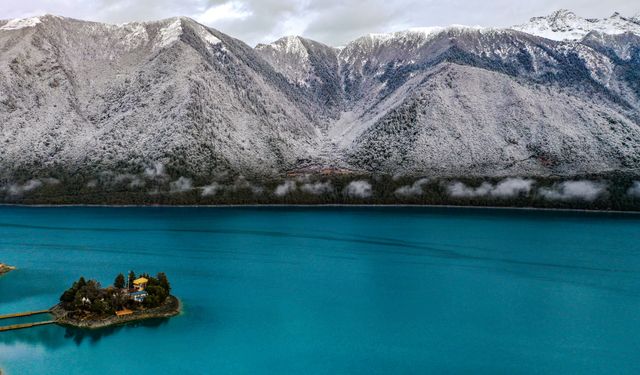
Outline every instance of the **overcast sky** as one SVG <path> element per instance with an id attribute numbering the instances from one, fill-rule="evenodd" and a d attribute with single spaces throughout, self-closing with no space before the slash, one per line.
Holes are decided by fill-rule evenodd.
<path id="1" fill-rule="evenodd" d="M 631 16 L 640 12 L 639 0 L 533 0 L 525 1 L 503 0 L 328 0 L 319 1 L 301 0 L 83 0 L 0 0 L 0 19 L 19 18 L 47 13 L 80 19 L 113 23 L 154 20 L 180 15 L 191 17 L 202 23 L 243 40 L 252 45 L 261 42 L 269 42 L 285 35 L 300 35 L 335 46 L 371 32 L 387 32 L 422 26 L 442 26 L 457 24 L 504 27 L 525 22 L 532 16 L 546 15 L 560 8 L 570 9 L 582 17 L 604 18 L 616 11 Z"/>

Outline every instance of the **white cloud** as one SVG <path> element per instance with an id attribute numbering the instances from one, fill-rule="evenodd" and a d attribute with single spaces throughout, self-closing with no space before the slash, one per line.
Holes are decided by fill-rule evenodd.
<path id="1" fill-rule="evenodd" d="M 529 195 L 531 191 L 533 185 L 535 181 L 530 179 L 512 178 L 508 178 L 498 183 L 491 191 L 490 194 L 495 197 L 500 197 L 507 198 L 516 196 L 521 195 Z"/>
<path id="2" fill-rule="evenodd" d="M 358 180 L 350 182 L 344 189 L 344 194 L 350 197 L 359 198 L 367 198 L 371 197 L 373 193 L 372 186 L 368 181 L 364 180 Z"/>
<path id="3" fill-rule="evenodd" d="M 15 197 L 19 197 L 26 193 L 33 191 L 45 185 L 57 185 L 61 183 L 58 179 L 52 178 L 41 178 L 39 179 L 32 179 L 27 181 L 23 183 L 13 183 L 8 185 L 1 188 L 0 191 L 6 191 L 9 196 Z"/>
<path id="4" fill-rule="evenodd" d="M 27 192 L 33 191 L 33 190 L 37 189 L 43 185 L 41 181 L 37 179 L 31 179 L 23 184 L 17 183 L 12 184 L 7 187 L 7 192 L 12 196 L 20 196 Z"/>
<path id="5" fill-rule="evenodd" d="M 214 182 L 209 185 L 203 186 L 201 195 L 204 197 L 205 196 L 213 196 L 217 194 L 221 189 L 222 191 L 222 186 L 216 182 Z"/>
<path id="6" fill-rule="evenodd" d="M 256 185 L 248 181 L 244 176 L 240 175 L 236 179 L 233 184 L 234 185 L 228 186 L 230 190 L 235 192 L 239 190 L 250 190 L 255 195 L 259 195 L 263 193 L 264 189 L 262 186 Z"/>
<path id="7" fill-rule="evenodd" d="M 288 180 L 283 183 L 277 186 L 274 192 L 275 195 L 281 197 L 289 194 L 290 193 L 295 191 L 297 187 L 295 181 Z"/>
<path id="8" fill-rule="evenodd" d="M 192 180 L 189 178 L 184 177 L 180 176 L 177 180 L 171 182 L 170 185 L 170 192 L 173 193 L 181 193 L 186 192 L 192 190 Z"/>
<path id="9" fill-rule="evenodd" d="M 139 176 L 134 174 L 118 174 L 120 175 L 116 175 L 114 179 L 114 183 L 118 184 L 125 183 L 129 183 L 126 185 L 130 188 L 137 188 L 142 187 L 145 185 L 145 181 Z"/>
<path id="10" fill-rule="evenodd" d="M 634 181 L 632 186 L 628 189 L 627 194 L 633 197 L 637 197 L 640 198 L 640 181 Z"/>
<path id="11" fill-rule="evenodd" d="M 328 194 L 334 192 L 334 189 L 330 181 L 325 181 L 327 182 L 306 183 L 301 186 L 300 190 L 306 193 L 317 195 Z"/>
<path id="12" fill-rule="evenodd" d="M 507 0 L 492 0 L 488 1 L 460 0 L 453 2 L 414 0 L 326 0 L 320 1 L 298 0 L 94 0 L 27 0 L 17 1 L 1 0 L 2 19 L 24 17 L 49 13 L 75 18 L 112 23 L 155 20 L 177 16 L 188 16 L 240 39 L 252 45 L 258 42 L 268 42 L 290 33 L 299 34 L 331 45 L 341 45 L 348 41 L 371 32 L 388 32 L 410 27 L 433 26 L 445 26 L 451 24 L 460 24 L 505 27 L 526 22 L 530 17 L 546 15 L 560 8 L 572 9 L 584 17 L 608 17 L 615 9 L 628 17 L 639 11 L 635 2 L 627 0 L 613 0 L 597 2 L 587 2 L 583 0 L 542 0 L 524 3 Z"/>
<path id="13" fill-rule="evenodd" d="M 145 181 L 141 178 L 137 176 L 136 177 L 132 179 L 128 185 L 128 187 L 133 189 L 135 188 L 139 188 L 145 186 Z"/>
<path id="14" fill-rule="evenodd" d="M 484 182 L 479 187 L 475 188 L 470 187 L 465 184 L 461 182 L 452 182 L 447 188 L 450 196 L 458 198 L 467 197 L 487 196 L 493 187 L 490 183 Z"/>
<path id="15" fill-rule="evenodd" d="M 507 178 L 495 185 L 484 181 L 480 186 L 476 188 L 470 187 L 461 182 L 453 182 L 448 187 L 448 191 L 450 196 L 458 198 L 486 197 L 505 198 L 515 197 L 521 195 L 529 195 L 535 181 L 530 179 L 514 178 Z"/>
<path id="16" fill-rule="evenodd" d="M 593 201 L 604 194 L 607 186 L 603 183 L 584 180 L 579 181 L 567 181 L 557 184 L 550 188 L 540 188 L 538 192 L 544 198 L 551 200 L 576 200 Z"/>
<path id="17" fill-rule="evenodd" d="M 50 178 L 51 177 L 47 178 L 42 178 L 41 181 L 46 184 L 49 185 L 57 185 L 61 183 L 61 181 L 55 178 Z"/>
<path id="18" fill-rule="evenodd" d="M 145 168 L 144 173 L 145 176 L 150 179 L 157 180 L 164 180 L 168 177 L 164 167 L 163 163 L 159 162 L 154 162 L 153 164 Z"/>
<path id="19" fill-rule="evenodd" d="M 245 3 L 238 1 L 229 1 L 225 3 L 214 5 L 210 7 L 196 18 L 198 22 L 209 25 L 213 25 L 220 21 L 244 20 L 253 14 L 252 13 Z"/>
<path id="20" fill-rule="evenodd" d="M 395 195 L 401 197 L 411 197 L 421 195 L 423 194 L 423 185 L 425 185 L 429 182 L 429 178 L 423 178 L 416 181 L 411 185 L 402 186 L 395 191 Z"/>

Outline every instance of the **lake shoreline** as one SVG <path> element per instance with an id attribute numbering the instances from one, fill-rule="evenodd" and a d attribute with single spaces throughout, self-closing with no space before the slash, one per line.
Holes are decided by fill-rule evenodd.
<path id="1" fill-rule="evenodd" d="M 515 211 L 552 212 L 569 212 L 603 214 L 621 214 L 640 215 L 640 211 L 630 210 L 608 210 L 565 208 L 501 206 L 454 205 L 420 204 L 231 204 L 195 205 L 184 204 L 180 205 L 164 204 L 124 204 L 120 205 L 106 204 L 32 204 L 10 203 L 0 203 L 0 207 L 15 207 L 52 208 L 61 207 L 116 208 L 229 208 L 339 208 L 436 208 L 461 209 Z"/>
<path id="2" fill-rule="evenodd" d="M 102 317 L 96 319 L 80 320 L 68 317 L 68 311 L 64 310 L 59 304 L 51 308 L 51 313 L 54 317 L 56 324 L 63 326 L 92 330 L 106 328 L 143 320 L 168 318 L 179 315 L 182 310 L 182 305 L 180 301 L 177 297 L 170 295 L 164 303 L 157 307 L 139 311 L 135 311 L 131 314 L 122 316 L 117 316 L 113 315 Z"/>

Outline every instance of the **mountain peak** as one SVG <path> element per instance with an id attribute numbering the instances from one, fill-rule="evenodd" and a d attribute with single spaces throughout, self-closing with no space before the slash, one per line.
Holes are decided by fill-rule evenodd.
<path id="1" fill-rule="evenodd" d="M 213 34 L 209 28 L 188 17 L 182 16 L 165 19 L 159 22 L 162 26 L 159 31 L 159 39 L 156 46 L 160 48 L 168 46 L 179 40 L 184 31 L 184 27 L 188 27 L 194 30 L 199 37 L 211 45 L 215 45 L 223 42 Z"/>
<path id="2" fill-rule="evenodd" d="M 295 56 L 302 61 L 308 59 L 309 51 L 303 42 L 305 39 L 300 36 L 294 35 L 288 35 L 290 36 L 285 36 L 269 44 L 260 44 L 255 47 L 259 51 L 271 50 L 273 53 L 291 56 Z"/>
<path id="3" fill-rule="evenodd" d="M 16 30 L 33 27 L 47 20 L 54 19 L 63 19 L 63 17 L 53 15 L 49 14 L 44 14 L 46 15 L 28 17 L 26 18 L 20 18 L 5 20 L 3 26 L 0 20 L 0 30 Z"/>
<path id="4" fill-rule="evenodd" d="M 550 18 L 558 20 L 571 19 L 575 19 L 579 17 L 573 12 L 567 9 L 559 9 L 547 17 Z M 536 18 L 546 18 L 544 17 L 533 17 Z"/>
<path id="5" fill-rule="evenodd" d="M 547 16 L 537 17 L 531 18 L 529 22 L 521 25 L 513 26 L 512 29 L 554 40 L 580 40 L 590 32 L 595 31 L 606 34 L 621 34 L 627 32 L 631 32 L 636 34 L 640 34 L 640 24 L 633 18 L 626 18 L 615 12 L 611 17 L 600 19 L 585 19 L 566 9 L 560 9 Z"/>

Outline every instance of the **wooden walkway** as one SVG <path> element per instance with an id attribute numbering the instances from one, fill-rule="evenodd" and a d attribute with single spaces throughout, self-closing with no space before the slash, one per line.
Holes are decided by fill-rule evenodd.
<path id="1" fill-rule="evenodd" d="M 33 311 L 18 313 L 4 315 L 0 315 L 0 320 L 4 319 L 15 318 L 30 316 L 48 313 L 51 311 L 49 310 L 40 310 L 36 311 Z"/>
<path id="2" fill-rule="evenodd" d="M 53 319 L 48 321 L 36 322 L 30 323 L 18 324 L 0 327 L 0 332 L 14 330 L 29 328 L 37 326 L 52 324 L 56 323 Z"/>
<path id="3" fill-rule="evenodd" d="M 5 326 L 0 326 L 0 332 L 21 329 L 33 327 L 38 326 L 52 324 L 56 322 L 53 320 L 49 320 L 47 321 L 33 322 L 27 323 L 17 324 Z M 0 320 L 6 319 L 26 317 L 30 316 L 43 314 L 50 313 L 50 310 L 39 310 L 37 311 L 31 311 L 19 313 L 0 315 Z"/>

